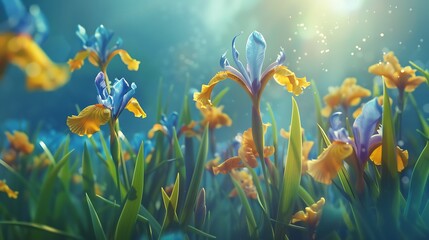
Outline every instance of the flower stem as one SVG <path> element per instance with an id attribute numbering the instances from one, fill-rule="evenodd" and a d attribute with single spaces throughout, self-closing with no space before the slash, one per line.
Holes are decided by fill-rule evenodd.
<path id="1" fill-rule="evenodd" d="M 395 127 L 398 141 L 402 140 L 402 118 L 404 107 L 405 95 L 403 90 L 399 89 L 398 102 L 397 108 L 396 111 L 397 116 L 396 123 L 396 127 Z"/>

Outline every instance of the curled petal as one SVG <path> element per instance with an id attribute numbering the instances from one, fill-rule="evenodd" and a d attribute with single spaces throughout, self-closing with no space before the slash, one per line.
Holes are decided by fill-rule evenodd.
<path id="1" fill-rule="evenodd" d="M 210 172 L 213 173 L 213 168 L 218 166 L 219 165 L 220 157 L 218 156 L 213 159 L 209 161 L 205 164 L 205 169 Z"/>
<path id="2" fill-rule="evenodd" d="M 316 160 L 308 161 L 308 173 L 317 181 L 326 184 L 331 184 L 333 179 L 337 176 L 338 172 L 342 166 L 343 160 L 352 154 L 353 150 L 352 146 L 350 144 L 338 141 L 335 141 L 325 149 L 319 156 Z"/>
<path id="3" fill-rule="evenodd" d="M 321 214 L 322 207 L 323 207 L 325 203 L 325 199 L 322 197 L 319 201 L 315 203 L 310 206 L 305 208 L 305 213 L 304 211 L 300 211 L 293 215 L 292 218 L 291 223 L 301 222 L 299 221 L 306 222 L 313 230 L 316 227 L 319 221 Z"/>
<path id="4" fill-rule="evenodd" d="M 296 95 L 300 95 L 303 91 L 303 89 L 304 89 L 310 85 L 310 82 L 307 82 L 305 77 L 301 78 L 296 77 L 295 74 L 286 67 L 281 65 L 275 68 L 274 78 L 278 84 L 279 84 L 286 87 L 287 91 L 288 91 Z"/>
<path id="5" fill-rule="evenodd" d="M 13 191 L 4 181 L 0 180 L 0 192 L 5 192 L 8 196 L 8 197 L 13 199 L 17 199 L 18 195 L 18 192 L 17 191 Z"/>
<path id="6" fill-rule="evenodd" d="M 402 150 L 402 149 L 398 147 L 396 148 L 397 154 L 396 153 L 397 159 L 397 168 L 398 172 L 400 172 L 407 166 L 408 162 L 408 156 L 409 158 L 408 151 L 406 150 Z M 371 161 L 373 161 L 375 165 L 381 166 L 382 156 L 382 145 L 380 145 L 371 153 L 370 157 Z"/>
<path id="7" fill-rule="evenodd" d="M 74 58 L 69 60 L 68 62 L 67 62 L 69 66 L 71 71 L 73 72 L 74 70 L 79 69 L 84 65 L 84 60 L 90 55 L 90 51 L 84 50 L 77 52 Z"/>
<path id="8" fill-rule="evenodd" d="M 148 138 L 153 138 L 155 133 L 155 132 L 160 131 L 165 135 L 168 135 L 167 129 L 162 125 L 158 123 L 157 123 L 149 130 L 148 134 Z"/>
<path id="9" fill-rule="evenodd" d="M 233 157 L 226 160 L 222 163 L 220 165 L 212 167 L 213 171 L 213 174 L 217 175 L 220 174 L 226 174 L 232 170 L 238 168 L 244 167 L 244 165 L 241 161 L 241 158 L 237 156 L 235 157 Z"/>
<path id="10" fill-rule="evenodd" d="M 110 61 L 114 56 L 118 54 L 125 65 L 127 65 L 128 70 L 133 71 L 137 71 L 139 68 L 140 61 L 137 60 L 132 58 L 127 51 L 126 51 L 122 49 L 118 49 L 114 51 L 108 56 L 108 58 L 107 62 L 111 62 Z"/>
<path id="11" fill-rule="evenodd" d="M 146 114 L 139 104 L 139 103 L 136 98 L 131 98 L 126 106 L 126 109 L 133 113 L 135 117 L 140 118 L 138 117 L 145 118 L 147 116 Z"/>
<path id="12" fill-rule="evenodd" d="M 218 72 L 209 82 L 207 85 L 202 84 L 202 87 L 201 92 L 195 92 L 193 96 L 193 100 L 200 103 L 202 108 L 212 105 L 211 100 L 211 94 L 213 90 L 214 87 L 220 82 L 228 78 L 228 76 L 227 71 L 221 71 L 223 72 Z"/>
<path id="13" fill-rule="evenodd" d="M 77 116 L 73 115 L 73 116 L 67 118 L 67 126 L 69 127 L 70 131 L 80 136 L 87 135 L 89 138 L 94 133 L 100 130 L 100 126 L 106 124 L 109 120 L 111 116 L 111 111 L 100 104 L 94 104 L 96 105 L 91 105 L 83 109 Z"/>

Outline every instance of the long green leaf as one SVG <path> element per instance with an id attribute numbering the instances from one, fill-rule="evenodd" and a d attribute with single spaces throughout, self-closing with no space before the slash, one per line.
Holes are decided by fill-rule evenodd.
<path id="1" fill-rule="evenodd" d="M 225 95 L 229 90 L 229 87 L 227 87 L 225 88 L 218 93 L 213 99 L 212 103 L 214 106 L 218 106 L 220 102 Z"/>
<path id="2" fill-rule="evenodd" d="M 423 74 L 426 79 L 426 83 L 429 84 L 429 72 L 426 70 L 425 70 L 413 62 L 411 61 L 408 62 L 421 73 Z"/>
<path id="3" fill-rule="evenodd" d="M 425 146 L 418 159 L 414 167 L 410 182 L 410 186 L 408 194 L 408 197 L 405 210 L 405 215 L 409 221 L 414 221 L 418 218 L 425 190 L 425 186 L 428 181 L 429 173 L 429 141 L 427 141 Z"/>
<path id="4" fill-rule="evenodd" d="M 268 102 L 267 105 L 267 109 L 270 115 L 272 128 L 272 132 L 273 144 L 275 150 L 277 150 L 274 153 L 274 163 L 276 170 L 278 169 L 281 164 L 279 162 L 278 153 L 277 148 L 278 150 L 278 134 L 277 123 L 275 119 L 274 113 L 270 104 Z M 274 172 L 273 181 L 275 186 L 278 187 L 279 181 L 279 172 L 277 171 Z"/>
<path id="5" fill-rule="evenodd" d="M 144 181 L 144 158 L 143 143 L 142 143 L 139 150 L 136 161 L 131 187 L 127 195 L 126 201 L 118 221 L 116 228 L 115 235 L 114 239 L 130 239 L 134 225 L 136 221 L 142 198 L 143 193 Z"/>
<path id="6" fill-rule="evenodd" d="M 422 126 L 424 132 L 426 136 L 429 136 L 429 125 L 427 121 L 423 115 L 417 104 L 417 103 L 414 97 L 411 93 L 408 94 L 409 100 L 410 100 L 418 115 L 419 120 Z"/>
<path id="7" fill-rule="evenodd" d="M 247 198 L 243 190 L 238 182 L 232 177 L 231 176 L 232 181 L 237 192 L 244 209 L 247 221 L 248 230 L 249 232 L 249 236 L 254 239 L 258 239 L 258 229 L 256 221 L 253 213 Z"/>
<path id="8" fill-rule="evenodd" d="M 95 195 L 95 183 L 94 176 L 91 163 L 91 159 L 89 153 L 89 152 L 85 142 L 84 144 L 84 148 L 82 158 L 82 168 L 83 186 L 84 192 L 88 193 L 92 199 Z"/>
<path id="9" fill-rule="evenodd" d="M 68 233 L 52 227 L 47 225 L 39 224 L 31 222 L 11 221 L 0 221 L 0 225 L 16 226 L 34 229 L 38 230 L 55 235 L 59 237 L 65 237 L 75 239 L 82 239 L 81 237 L 71 234 Z"/>
<path id="10" fill-rule="evenodd" d="M 397 233 L 399 216 L 400 202 L 399 196 L 400 192 L 399 187 L 399 178 L 397 170 L 397 162 L 395 138 L 389 98 L 386 87 L 384 85 L 383 91 L 384 95 L 383 104 L 383 110 L 382 123 L 383 127 L 382 132 L 383 139 L 382 140 L 382 161 L 381 165 L 382 173 L 380 183 L 380 195 L 378 201 L 378 207 L 382 215 L 381 219 L 383 223 L 384 227 L 391 229 L 389 236 L 393 236 Z"/>
<path id="11" fill-rule="evenodd" d="M 278 209 L 277 221 L 275 229 L 275 233 L 276 239 L 283 239 L 285 234 L 285 229 L 279 222 L 287 224 L 290 222 L 296 197 L 298 194 L 301 177 L 301 167 L 302 145 L 302 139 L 300 118 L 298 106 L 294 98 L 292 98 L 292 111 L 290 133 L 290 138 L 287 153 L 282 185 L 280 193 L 280 199 Z"/>
<path id="12" fill-rule="evenodd" d="M 66 164 L 72 151 L 66 154 L 63 158 L 54 165 L 47 174 L 41 188 L 39 198 L 37 204 L 35 218 L 34 222 L 40 223 L 44 223 L 49 212 L 50 211 L 46 211 L 49 207 L 52 196 L 54 185 L 56 181 L 57 176 L 62 167 Z"/>
<path id="13" fill-rule="evenodd" d="M 187 227 L 187 231 L 189 231 L 204 237 L 208 239 L 216 239 L 216 236 L 214 236 L 203 231 L 192 226 L 188 225 Z"/>
<path id="14" fill-rule="evenodd" d="M 199 190 L 199 188 L 202 178 L 204 170 L 204 164 L 207 157 L 208 147 L 208 126 L 206 126 L 203 134 L 202 139 L 198 153 L 197 157 L 197 161 L 195 167 L 189 187 L 185 202 L 180 218 L 180 224 L 187 224 L 189 221 L 193 211 Z"/>
<path id="15" fill-rule="evenodd" d="M 180 180 L 180 185 L 179 190 L 180 192 L 179 197 L 179 201 L 180 205 L 182 205 L 185 199 L 186 189 L 185 190 L 186 180 L 186 170 L 184 158 L 182 153 L 175 129 L 174 128 L 173 135 L 173 139 L 174 157 L 177 159 L 173 162 L 175 162 L 177 171 L 179 172 Z"/>
<path id="16" fill-rule="evenodd" d="M 54 164 L 55 164 L 55 159 L 53 155 L 46 145 L 43 141 L 40 141 L 39 144 L 42 148 L 50 161 Z"/>
<path id="17" fill-rule="evenodd" d="M 88 195 L 89 194 L 86 194 L 86 198 L 92 222 L 92 224 L 96 239 L 99 240 L 105 240 L 106 238 L 104 231 L 97 213 Z"/>

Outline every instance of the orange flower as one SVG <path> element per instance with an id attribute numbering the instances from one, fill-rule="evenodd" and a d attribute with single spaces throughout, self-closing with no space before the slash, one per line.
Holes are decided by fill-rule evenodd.
<path id="1" fill-rule="evenodd" d="M 291 221 L 293 223 L 299 222 L 301 221 L 307 223 L 309 227 L 313 230 L 315 230 L 321 216 L 322 208 L 323 207 L 325 203 L 325 199 L 322 197 L 318 202 L 313 204 L 310 206 L 305 208 L 305 213 L 304 211 L 300 211 L 294 214 Z"/>
<path id="2" fill-rule="evenodd" d="M 402 149 L 398 147 L 396 148 L 397 154 L 397 168 L 398 172 L 401 172 L 405 167 L 408 163 L 408 157 L 409 159 L 408 151 L 406 150 L 402 150 Z M 373 161 L 375 165 L 381 166 L 382 149 L 382 145 L 379 145 L 378 147 L 373 150 L 370 156 L 371 161 Z"/>
<path id="3" fill-rule="evenodd" d="M 1 180 L 0 181 L 0 192 L 5 192 L 8 196 L 10 198 L 17 199 L 18 195 L 18 192 L 11 189 L 10 188 L 6 183 L 5 181 Z"/>
<path id="4" fill-rule="evenodd" d="M 343 160 L 349 156 L 353 153 L 353 147 L 349 144 L 345 142 L 335 141 L 322 152 L 316 160 L 308 161 L 308 173 L 317 181 L 326 184 L 331 184 L 333 179 L 336 177 L 343 163 Z"/>
<path id="5" fill-rule="evenodd" d="M 5 132 L 5 133 L 10 144 L 13 149 L 19 152 L 21 152 L 25 154 L 29 154 L 33 152 L 34 148 L 34 145 L 30 143 L 27 135 L 23 132 L 18 131 L 14 131 L 13 135 L 9 132 Z"/>
<path id="6" fill-rule="evenodd" d="M 241 145 L 238 151 L 238 156 L 233 157 L 226 160 L 221 164 L 213 168 L 213 173 L 216 175 L 220 173 L 225 174 L 233 169 L 245 167 L 245 163 L 250 167 L 254 168 L 258 166 L 257 160 L 258 154 L 255 143 L 253 139 L 252 128 L 250 128 L 244 132 L 242 136 L 242 140 Z M 275 150 L 273 146 L 264 146 L 264 157 L 268 157 L 273 155 Z M 265 134 L 269 124 L 263 124 L 263 133 Z"/>
<path id="7" fill-rule="evenodd" d="M 214 106 L 210 106 L 204 107 L 202 106 L 201 102 L 196 102 L 196 106 L 203 116 L 203 120 L 201 121 L 201 125 L 204 126 L 208 125 L 210 129 L 219 128 L 223 126 L 231 126 L 232 122 L 232 121 L 228 115 L 222 112 L 223 108 L 223 106 L 218 107 Z"/>
<path id="8" fill-rule="evenodd" d="M 218 166 L 219 164 L 220 158 L 218 155 L 217 157 L 209 161 L 205 164 L 205 169 L 210 172 L 213 173 L 213 168 Z"/>
<path id="9" fill-rule="evenodd" d="M 231 173 L 232 177 L 240 183 L 240 187 L 242 188 L 248 198 L 255 199 L 257 199 L 257 192 L 253 182 L 252 176 L 247 172 L 249 171 L 243 170 L 238 171 L 236 170 L 231 170 Z M 237 191 L 235 188 L 230 192 L 229 197 L 233 197 L 237 196 Z"/>
<path id="10" fill-rule="evenodd" d="M 383 57 L 384 61 L 373 65 L 368 68 L 369 72 L 376 75 L 382 76 L 385 83 L 388 88 L 397 88 L 401 91 L 411 92 L 415 90 L 415 88 L 425 81 L 424 77 L 414 75 L 416 71 L 409 66 L 402 68 L 393 52 L 387 52 Z"/>
<path id="11" fill-rule="evenodd" d="M 341 106 L 346 112 L 349 107 L 358 105 L 362 98 L 370 96 L 371 92 L 367 89 L 360 86 L 355 83 L 357 82 L 356 78 L 346 78 L 343 83 L 340 87 L 329 87 L 329 94 L 324 97 L 324 99 L 326 106 L 322 111 L 322 116 L 329 117 L 334 108 Z"/>

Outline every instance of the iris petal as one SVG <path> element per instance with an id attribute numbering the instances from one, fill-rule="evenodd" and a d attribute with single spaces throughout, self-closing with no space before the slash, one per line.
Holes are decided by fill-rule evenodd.
<path id="1" fill-rule="evenodd" d="M 106 108 L 100 104 L 91 105 L 83 109 L 77 116 L 73 115 L 73 116 L 67 118 L 67 126 L 69 127 L 70 131 L 80 136 L 87 135 L 89 138 L 94 133 L 100 130 L 100 126 L 105 124 L 109 121 L 110 117 L 110 110 Z"/>
<path id="2" fill-rule="evenodd" d="M 139 68 L 140 61 L 137 60 L 132 58 L 127 51 L 126 51 L 122 49 L 120 49 L 113 51 L 110 55 L 109 53 L 108 60 L 107 59 L 108 63 L 114 56 L 118 54 L 125 65 L 127 65 L 128 70 L 133 71 L 137 71 Z"/>
<path id="3" fill-rule="evenodd" d="M 296 77 L 296 75 L 286 67 L 281 65 L 275 68 L 274 78 L 279 85 L 284 86 L 286 87 L 287 91 L 288 91 L 296 95 L 300 95 L 306 87 L 308 87 L 311 83 L 307 82 L 305 77 L 301 78 Z"/>
<path id="4" fill-rule="evenodd" d="M 74 70 L 79 69 L 84 65 L 84 61 L 89 55 L 91 53 L 85 50 L 83 50 L 78 52 L 77 52 L 74 58 L 73 59 L 69 59 L 68 63 L 71 71 L 73 72 Z"/>
<path id="5" fill-rule="evenodd" d="M 353 133 L 355 140 L 356 150 L 356 154 L 361 163 L 368 161 L 369 147 L 369 142 L 370 138 L 374 133 L 376 129 L 377 124 L 380 120 L 382 115 L 382 108 L 378 103 L 376 97 L 365 104 L 362 109 L 362 113 L 357 117 L 353 125 Z"/>
<path id="6" fill-rule="evenodd" d="M 234 61 L 236 64 L 240 73 L 241 73 L 246 81 L 246 85 L 250 88 L 251 88 L 251 80 L 250 80 L 248 72 L 247 72 L 242 63 L 239 59 L 239 53 L 235 46 L 235 44 L 236 38 L 240 35 L 238 35 L 234 37 L 232 43 L 232 53 Z"/>
<path id="7" fill-rule="evenodd" d="M 139 104 L 136 98 L 131 98 L 126 106 L 126 109 L 135 114 L 133 115 L 138 118 L 139 117 L 145 118 L 146 116 L 146 114 Z"/>
<path id="8" fill-rule="evenodd" d="M 214 87 L 220 82 L 228 78 L 227 72 L 225 71 L 221 71 L 223 72 L 218 72 L 209 82 L 207 85 L 203 84 L 200 92 L 195 92 L 193 96 L 193 100 L 197 102 L 201 103 L 201 107 L 203 108 L 207 106 L 211 106 L 212 105 L 211 100 L 211 94 L 213 90 Z"/>
<path id="9" fill-rule="evenodd" d="M 265 57 L 266 43 L 264 38 L 261 33 L 255 31 L 249 35 L 246 46 L 247 68 L 250 75 L 250 79 L 253 85 L 257 81 L 259 82 L 261 74 L 263 62 Z"/>

